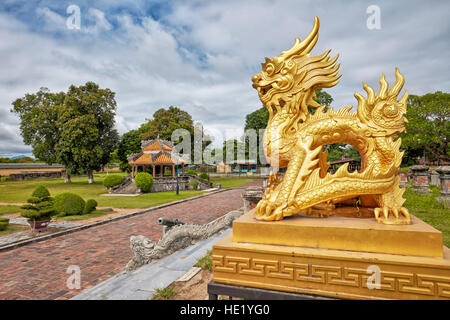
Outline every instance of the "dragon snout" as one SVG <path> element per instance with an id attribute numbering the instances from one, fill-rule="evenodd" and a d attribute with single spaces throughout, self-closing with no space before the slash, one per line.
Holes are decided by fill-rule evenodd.
<path id="1" fill-rule="evenodd" d="M 259 85 L 259 83 L 262 79 L 262 78 L 259 74 L 255 74 L 252 78 L 252 83 L 253 81 L 252 87 L 256 89 Z"/>

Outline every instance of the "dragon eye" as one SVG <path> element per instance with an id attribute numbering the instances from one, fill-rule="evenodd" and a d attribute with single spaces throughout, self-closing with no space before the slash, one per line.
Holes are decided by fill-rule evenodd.
<path id="1" fill-rule="evenodd" d="M 274 72 L 274 68 L 273 64 L 267 64 L 265 70 L 268 74 L 270 74 Z"/>

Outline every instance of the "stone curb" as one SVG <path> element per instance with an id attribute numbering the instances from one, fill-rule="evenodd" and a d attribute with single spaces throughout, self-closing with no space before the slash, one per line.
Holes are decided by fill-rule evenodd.
<path id="1" fill-rule="evenodd" d="M 242 188 L 240 187 L 236 187 L 234 188 L 220 189 L 216 191 L 205 194 L 168 203 L 146 209 L 125 215 L 101 221 L 96 222 L 78 227 L 73 228 L 51 234 L 33 239 L 29 239 L 21 241 L 0 247 L 0 252 L 6 251 L 27 245 L 29 244 L 46 240 L 60 236 L 79 231 L 93 227 L 120 220 L 149 212 L 174 205 L 205 197 L 218 193 L 232 190 Z"/>

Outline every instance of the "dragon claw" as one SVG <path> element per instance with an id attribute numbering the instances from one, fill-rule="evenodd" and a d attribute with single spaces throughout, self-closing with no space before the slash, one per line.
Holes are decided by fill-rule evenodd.
<path id="1" fill-rule="evenodd" d="M 374 214 L 377 222 L 379 222 L 385 224 L 411 224 L 409 211 L 405 208 L 404 207 L 398 208 L 383 207 L 381 208 L 374 208 Z M 393 214 L 395 218 L 389 217 L 389 212 Z M 404 218 L 400 218 L 400 214 L 401 214 L 405 217 Z M 379 215 L 383 213 L 384 218 Z"/>
<path id="2" fill-rule="evenodd" d="M 285 206 L 275 203 L 271 202 L 270 200 L 264 199 L 258 203 L 258 204 L 256 208 L 257 220 L 263 220 L 268 221 L 279 220 L 283 219 L 283 207 Z"/>

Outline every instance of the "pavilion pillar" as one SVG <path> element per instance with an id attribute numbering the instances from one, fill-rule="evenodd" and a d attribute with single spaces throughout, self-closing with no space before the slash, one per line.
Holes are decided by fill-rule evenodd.
<path id="1" fill-rule="evenodd" d="M 143 172 L 146 172 L 146 165 L 143 165 Z"/>
<path id="2" fill-rule="evenodd" d="M 185 171 L 184 164 L 182 164 L 182 175 L 184 176 L 185 175 Z"/>
<path id="3" fill-rule="evenodd" d="M 161 172 L 160 173 L 161 177 L 165 176 L 164 175 L 164 165 L 160 165 Z"/>
<path id="4" fill-rule="evenodd" d="M 155 165 L 151 166 L 153 167 L 153 177 L 157 176 L 156 175 Z"/>
<path id="5" fill-rule="evenodd" d="M 175 167 L 176 166 L 172 165 L 172 175 L 174 178 L 175 174 Z"/>

